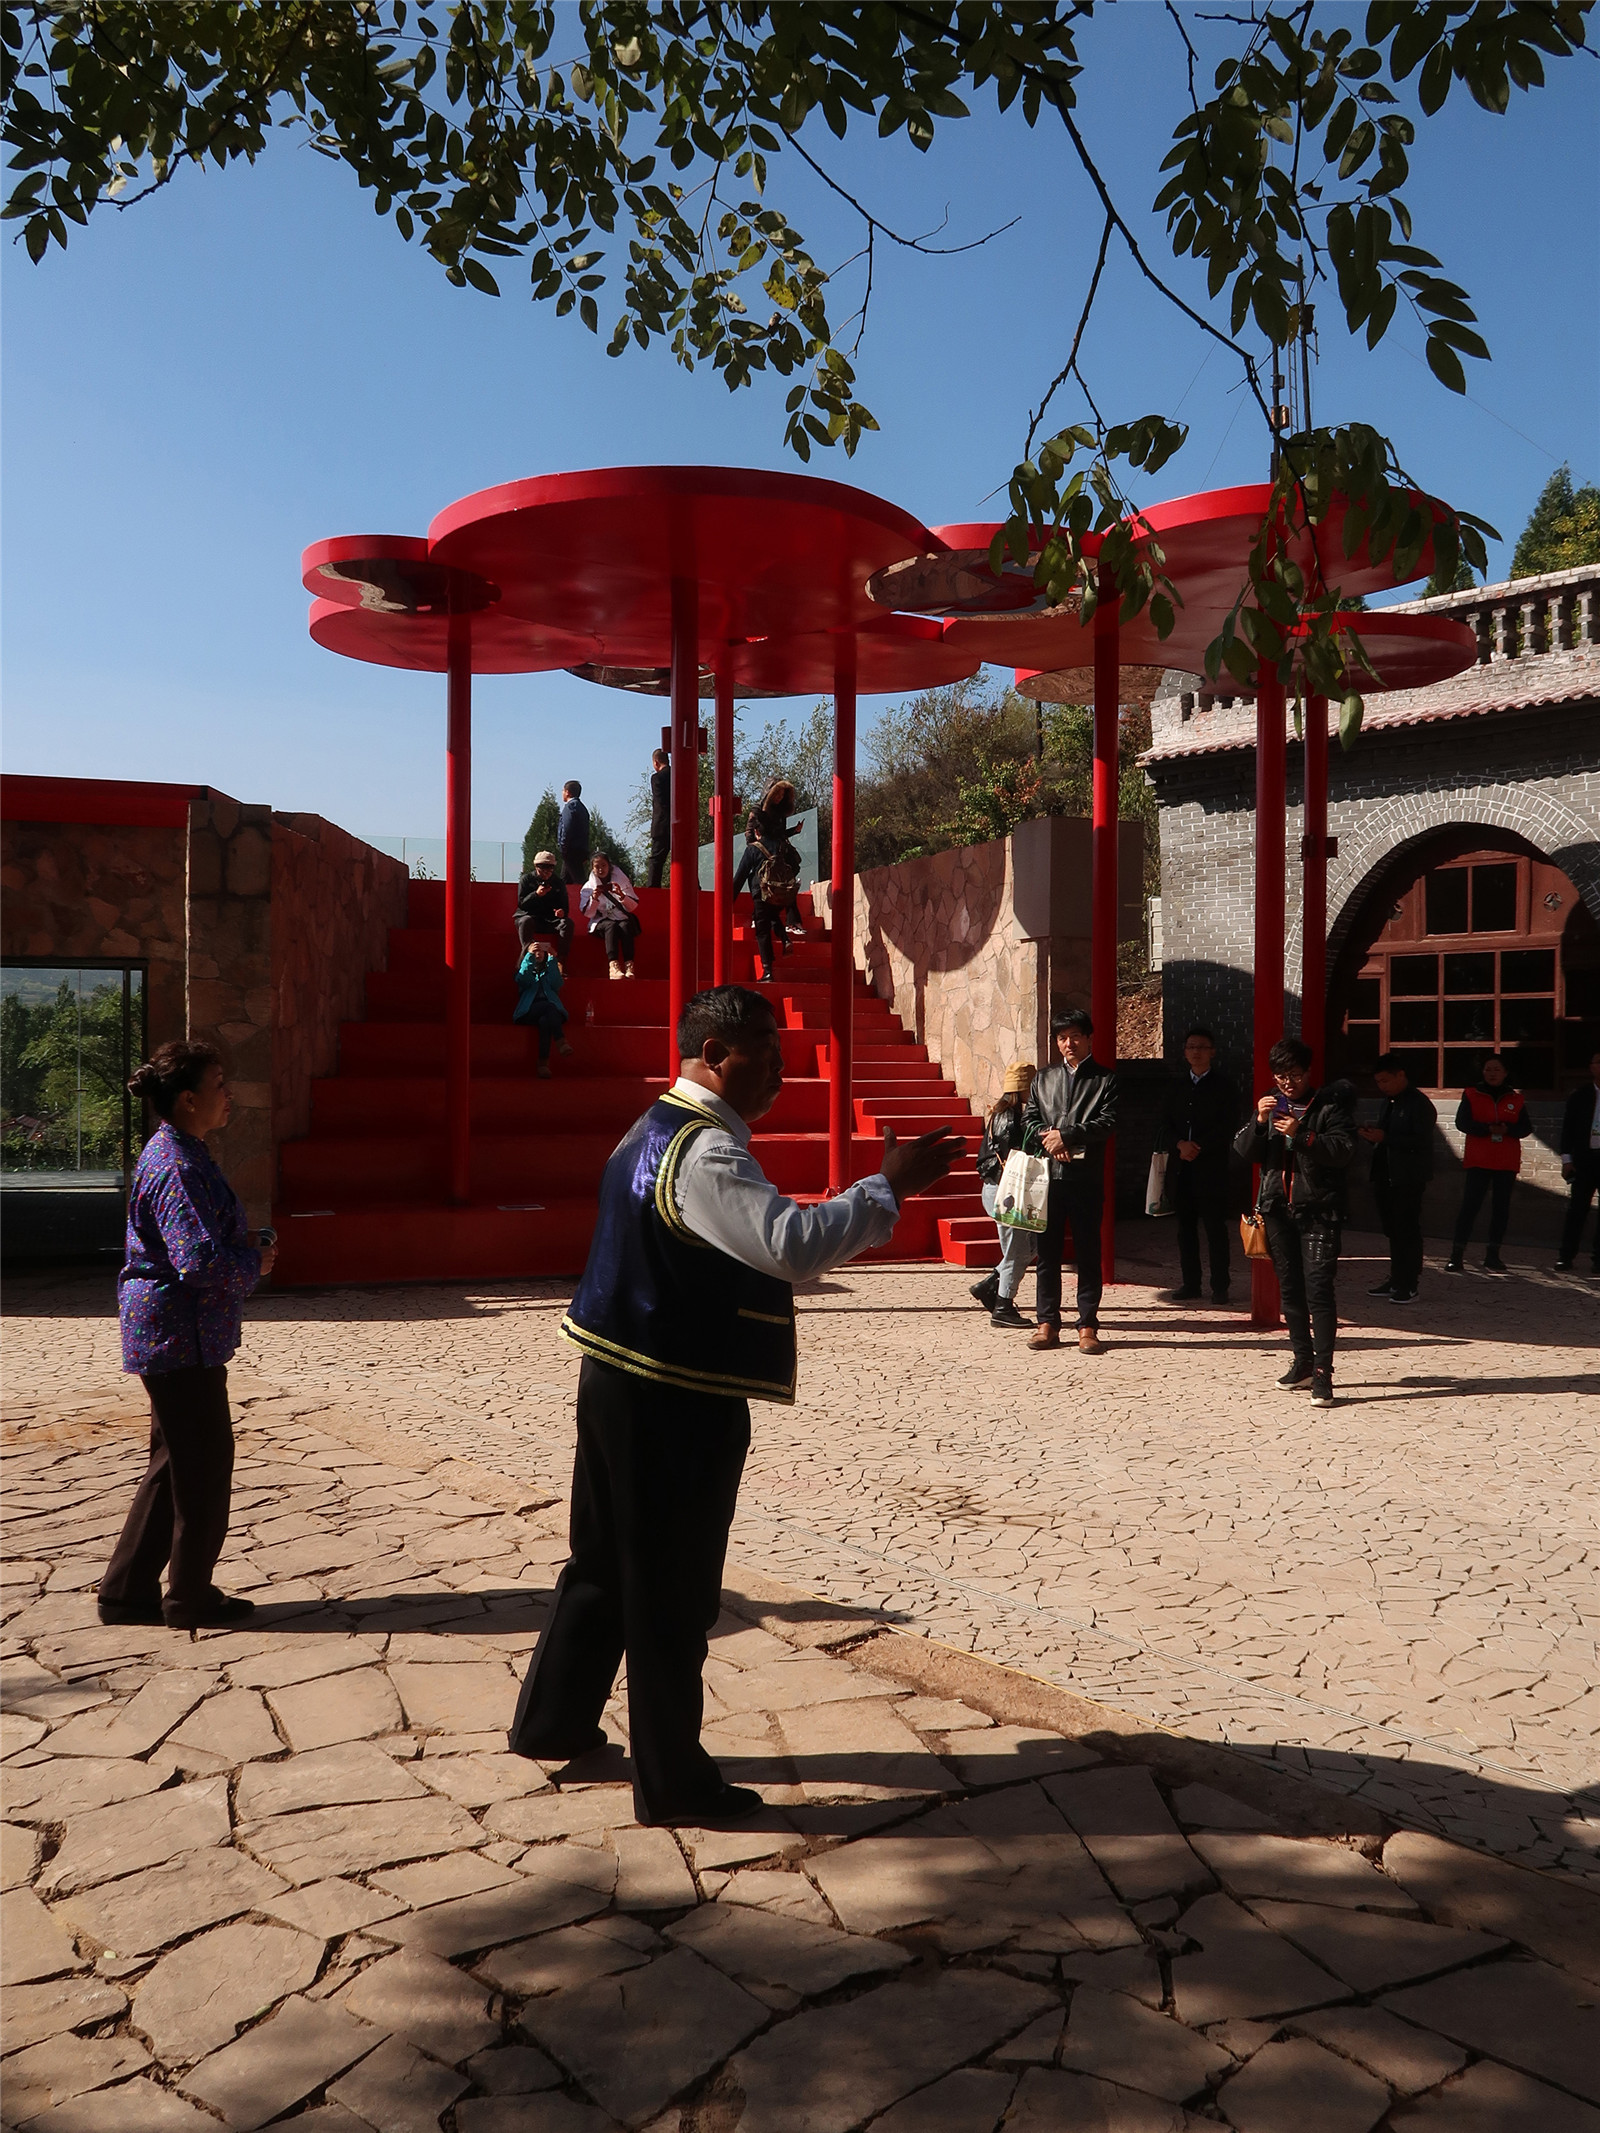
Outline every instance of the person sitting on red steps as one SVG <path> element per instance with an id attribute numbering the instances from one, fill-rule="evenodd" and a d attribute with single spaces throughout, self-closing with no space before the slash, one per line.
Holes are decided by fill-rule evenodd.
<path id="1" fill-rule="evenodd" d="M 750 1399 L 792 1403 L 797 1375 L 793 1282 L 817 1277 L 891 1236 L 903 1201 L 943 1177 L 965 1144 L 946 1128 L 899 1148 L 886 1127 L 881 1171 L 818 1205 L 802 1207 L 772 1186 L 749 1151 L 751 1125 L 771 1109 L 783 1084 L 783 1048 L 770 1002 L 750 989 L 726 984 L 694 995 L 678 1022 L 679 1078 L 624 1137 L 604 1170 L 589 1260 L 560 1331 L 581 1352 L 568 1561 L 562 1572 L 509 1729 L 511 1752 L 546 1762 L 568 1761 L 605 1746 L 601 1713 L 625 1657 L 635 1813 L 642 1824 L 703 1826 L 744 1819 L 764 1806 L 759 1792 L 729 1785 L 700 1741 L 707 1635 L 718 1617 L 725 1548 L 750 1437 Z"/>
<path id="2" fill-rule="evenodd" d="M 219 1055 L 205 1044 L 174 1042 L 160 1047 L 129 1082 L 131 1093 L 148 1101 L 160 1120 L 138 1159 L 128 1200 L 125 1264 L 118 1282 L 124 1372 L 140 1375 L 151 1405 L 150 1461 L 98 1590 L 98 1617 L 109 1624 L 161 1623 L 182 1631 L 241 1622 L 254 1614 L 253 1602 L 224 1596 L 210 1581 L 228 1530 L 234 1450 L 225 1367 L 240 1342 L 241 1303 L 271 1270 L 276 1254 L 273 1231 L 249 1232 L 244 1210 L 205 1145 L 204 1137 L 227 1126 L 232 1101 Z M 164 1603 L 159 1586 L 163 1567 L 169 1579 Z"/>
<path id="3" fill-rule="evenodd" d="M 1499 1250 L 1507 1229 L 1512 1185 L 1521 1165 L 1521 1142 L 1532 1130 L 1522 1094 L 1510 1085 L 1508 1066 L 1499 1054 L 1490 1054 L 1483 1063 L 1478 1082 L 1464 1091 L 1454 1122 L 1464 1136 L 1462 1197 L 1446 1271 L 1463 1273 L 1465 1251 L 1483 1200 L 1492 1194 L 1488 1241 L 1483 1266 L 1491 1272 L 1508 1272 Z"/>

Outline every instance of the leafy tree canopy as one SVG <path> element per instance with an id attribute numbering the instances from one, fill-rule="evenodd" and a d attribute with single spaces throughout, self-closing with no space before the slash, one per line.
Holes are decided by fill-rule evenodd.
<path id="1" fill-rule="evenodd" d="M 1208 653 L 1208 672 L 1248 677 L 1262 658 L 1287 664 L 1284 635 L 1299 615 L 1312 626 L 1304 661 L 1313 687 L 1339 688 L 1334 592 L 1301 576 L 1283 530 L 1322 519 L 1336 494 L 1356 499 L 1344 537 L 1410 570 L 1431 540 L 1436 571 L 1486 562 L 1483 521 L 1423 498 L 1385 437 L 1364 423 L 1283 433 L 1279 375 L 1323 291 L 1374 348 L 1402 307 L 1424 333 L 1428 365 L 1447 390 L 1465 390 L 1464 361 L 1488 358 L 1467 293 L 1416 238 L 1404 195 L 1419 130 L 1459 87 L 1491 114 L 1544 83 L 1546 65 L 1585 49 L 1590 0 L 1371 0 L 1359 25 L 1350 5 L 1262 0 L 1206 20 L 1230 47 L 1207 71 L 1179 9 L 1166 9 L 1174 62 L 1187 70 L 1190 105 L 1153 177 L 1173 256 L 1203 266 L 1211 317 L 1147 258 L 1076 123 L 1086 70 L 1075 35 L 1093 0 L 876 0 L 872 6 L 716 4 L 669 0 L 289 0 L 9 0 L 3 11 L 3 123 L 16 183 L 5 207 L 35 261 L 96 213 L 132 205 L 196 167 L 257 157 L 278 125 L 346 164 L 405 240 L 422 244 L 453 282 L 498 295 L 500 275 L 520 267 L 540 300 L 599 335 L 607 299 L 609 353 L 662 340 L 685 368 L 707 363 L 734 390 L 768 369 L 790 380 L 784 435 L 800 459 L 838 443 L 850 454 L 876 419 L 856 395 L 854 369 L 879 244 L 940 248 L 891 228 L 827 171 L 827 143 L 864 126 L 925 148 L 982 102 L 1021 126 L 1056 130 L 1102 229 L 1099 255 L 1069 349 L 1028 426 L 1001 542 L 1057 598 L 1075 591 L 1091 612 L 1104 586 L 1169 629 L 1174 598 L 1157 544 L 1138 538 L 1117 468 L 1158 471 L 1187 434 L 1173 418 L 1103 412 L 1079 355 L 1113 242 L 1184 316 L 1237 360 L 1273 446 L 1281 513 L 1268 515 L 1239 606 Z M 815 171 L 861 218 L 854 279 L 818 262 L 783 199 L 793 162 Z M 1085 418 L 1047 436 L 1044 415 L 1066 385 L 1081 398 Z"/>
<path id="2" fill-rule="evenodd" d="M 1569 465 L 1563 464 L 1548 480 L 1517 543 L 1511 567 L 1512 578 L 1535 575 L 1600 562 L 1600 487 L 1590 484 L 1575 490 Z"/>

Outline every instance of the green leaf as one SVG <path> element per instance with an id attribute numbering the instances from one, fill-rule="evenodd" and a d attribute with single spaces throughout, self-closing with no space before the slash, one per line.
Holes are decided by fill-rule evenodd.
<path id="1" fill-rule="evenodd" d="M 1364 716 L 1364 703 L 1359 693 L 1351 692 L 1344 697 L 1340 708 L 1338 729 L 1341 748 L 1347 753 L 1356 747 Z"/>
<path id="2" fill-rule="evenodd" d="M 1465 373 L 1458 354 L 1434 333 L 1430 332 L 1426 344 L 1426 360 L 1431 371 L 1447 388 L 1459 394 L 1464 394 L 1466 389 Z"/>
<path id="3" fill-rule="evenodd" d="M 463 273 L 472 286 L 487 295 L 496 296 L 500 293 L 496 281 L 487 268 L 474 258 L 466 257 L 460 262 Z"/>

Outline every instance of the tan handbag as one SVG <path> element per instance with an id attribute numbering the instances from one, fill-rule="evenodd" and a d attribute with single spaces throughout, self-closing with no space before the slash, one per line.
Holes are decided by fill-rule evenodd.
<path id="1" fill-rule="evenodd" d="M 1258 1188 L 1256 1205 L 1240 1218 L 1240 1228 L 1243 1251 L 1247 1259 L 1271 1259 L 1271 1254 L 1266 1232 Z"/>

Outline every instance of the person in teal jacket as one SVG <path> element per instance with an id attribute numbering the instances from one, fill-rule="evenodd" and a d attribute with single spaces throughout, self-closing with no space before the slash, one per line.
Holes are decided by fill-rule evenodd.
<path id="1" fill-rule="evenodd" d="M 561 997 L 563 979 L 561 970 L 546 941 L 535 939 L 522 957 L 517 973 L 519 997 L 512 1021 L 538 1030 L 538 1062 L 536 1071 L 539 1078 L 551 1078 L 550 1053 L 554 1041 L 562 1056 L 571 1056 L 573 1049 L 562 1034 L 569 1013 Z"/>

